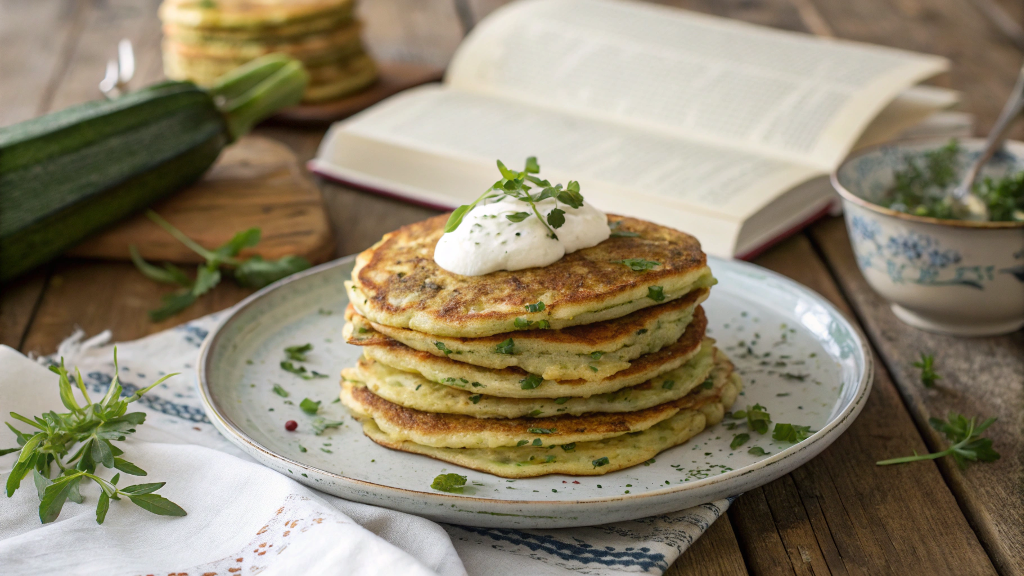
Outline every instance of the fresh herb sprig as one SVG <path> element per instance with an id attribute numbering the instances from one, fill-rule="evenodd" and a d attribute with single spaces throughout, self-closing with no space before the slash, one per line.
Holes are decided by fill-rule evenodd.
<path id="1" fill-rule="evenodd" d="M 876 462 L 877 465 L 889 465 L 936 459 L 946 456 L 952 456 L 960 468 L 966 468 L 969 462 L 990 462 L 1000 459 L 1000 454 L 993 449 L 991 440 L 980 435 L 997 420 L 994 416 L 977 423 L 974 417 L 969 419 L 962 415 L 950 412 L 945 421 L 933 417 L 929 419 L 929 424 L 936 430 L 944 434 L 952 444 L 944 450 L 938 452 L 920 455 L 915 452 L 914 456 L 909 456 L 885 460 Z"/>
<path id="2" fill-rule="evenodd" d="M 445 226 L 445 233 L 454 232 L 461 224 L 465 215 L 484 200 L 507 196 L 525 202 L 533 213 L 547 229 L 551 238 L 558 239 L 554 231 L 565 223 L 565 211 L 557 207 L 558 202 L 578 210 L 583 205 L 584 199 L 580 192 L 580 187 L 578 181 L 571 181 L 564 187 L 560 184 L 552 185 L 548 180 L 539 178 L 540 167 L 535 156 L 526 158 L 524 170 L 517 172 L 506 167 L 501 161 L 497 159 L 497 165 L 502 177 L 471 204 L 459 206 L 451 215 Z M 535 204 L 549 198 L 556 199 L 556 206 L 544 218 Z M 506 216 L 509 221 L 520 222 L 531 216 L 529 212 L 517 212 Z M 535 187 L 540 188 L 540 192 L 529 193 Z"/>
<path id="3" fill-rule="evenodd" d="M 921 369 L 921 381 L 924 386 L 928 388 L 932 388 L 935 386 L 935 382 L 941 378 L 934 370 L 934 356 L 921 353 L 921 360 L 912 364 L 915 367 Z"/>
<path id="4" fill-rule="evenodd" d="M 98 525 L 103 523 L 112 500 L 126 498 L 142 508 L 155 514 L 169 516 L 186 516 L 184 509 L 156 493 L 165 483 L 149 483 L 118 487 L 121 473 L 137 476 L 147 476 L 145 470 L 120 457 L 125 453 L 112 442 L 122 441 L 145 421 L 145 412 L 127 413 L 128 406 L 153 388 L 177 374 L 168 374 L 147 387 L 122 397 L 123 388 L 119 379 L 116 347 L 114 353 L 114 375 L 103 398 L 94 403 L 77 368 L 73 378 L 85 402 L 85 406 L 79 404 L 71 382 L 72 378 L 61 360 L 61 365 L 49 367 L 58 377 L 60 398 L 68 413 L 47 412 L 31 419 L 12 411 L 10 416 L 34 428 L 26 434 L 7 422 L 7 427 L 15 434 L 20 448 L 3 450 L 0 454 L 19 451 L 19 457 L 6 481 L 6 493 L 9 498 L 20 488 L 23 479 L 31 473 L 40 498 L 39 517 L 42 523 L 51 523 L 58 517 L 67 499 L 81 504 L 85 500 L 80 491 L 81 484 L 91 480 L 99 485 L 101 492 L 97 502 L 96 517 Z M 98 466 L 119 470 L 109 481 L 100 477 L 95 473 Z"/>
<path id="5" fill-rule="evenodd" d="M 270 262 L 257 255 L 244 259 L 237 258 L 243 249 L 257 245 L 261 238 L 261 229 L 253 228 L 235 234 L 230 241 L 213 250 L 205 249 L 150 209 L 146 214 L 148 218 L 165 230 L 169 234 L 205 259 L 205 263 L 198 266 L 195 279 L 190 278 L 184 271 L 170 263 L 165 263 L 162 267 L 151 264 L 143 259 L 134 245 L 129 247 L 132 261 L 142 274 L 154 281 L 181 286 L 183 290 L 163 297 L 163 306 L 148 313 L 152 321 L 158 322 L 174 316 L 189 307 L 200 297 L 219 284 L 222 279 L 222 268 L 228 269 L 236 282 L 243 287 L 258 289 L 292 274 L 309 268 L 311 264 L 304 258 L 291 255 Z"/>

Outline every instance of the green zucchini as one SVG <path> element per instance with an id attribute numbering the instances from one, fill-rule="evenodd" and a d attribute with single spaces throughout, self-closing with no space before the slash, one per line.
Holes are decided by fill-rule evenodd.
<path id="1" fill-rule="evenodd" d="M 298 103 L 308 78 L 299 62 L 274 54 L 247 64 L 207 91 L 188 82 L 165 82 L 110 100 L 91 102 L 0 129 L 0 283 L 54 258 L 88 236 L 144 208 L 200 178 L 215 161 L 222 149 L 278 108 Z"/>

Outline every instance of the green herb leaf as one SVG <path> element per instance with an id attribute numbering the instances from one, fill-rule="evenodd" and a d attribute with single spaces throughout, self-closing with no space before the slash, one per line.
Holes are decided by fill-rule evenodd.
<path id="1" fill-rule="evenodd" d="M 313 401 L 308 398 L 304 398 L 300 403 L 300 409 L 307 414 L 314 415 L 318 412 L 321 402 L 319 401 Z"/>
<path id="2" fill-rule="evenodd" d="M 286 398 L 290 395 L 285 389 L 278 384 L 274 384 L 272 390 L 273 392 L 281 397 Z"/>
<path id="3" fill-rule="evenodd" d="M 435 347 L 441 351 L 447 356 L 454 352 L 448 348 L 445 343 L 440 341 L 435 342 Z"/>
<path id="4" fill-rule="evenodd" d="M 609 457 L 602 457 L 592 461 L 593 468 L 601 467 L 606 465 L 610 463 Z"/>
<path id="5" fill-rule="evenodd" d="M 656 302 L 661 302 L 665 300 L 665 297 L 662 286 L 650 286 L 648 290 L 648 298 Z"/>
<path id="6" fill-rule="evenodd" d="M 913 363 L 913 366 L 919 368 L 921 371 L 921 381 L 924 386 L 928 388 L 932 388 L 935 386 L 935 382 L 941 378 L 934 370 L 933 364 L 935 358 L 931 355 L 927 355 L 921 352 L 921 360 Z"/>
<path id="7" fill-rule="evenodd" d="M 781 423 L 776 423 L 773 433 L 773 439 L 793 443 L 797 443 L 807 439 L 813 433 L 808 426 L 803 426 Z"/>
<path id="8" fill-rule="evenodd" d="M 529 312 L 534 313 L 542 311 L 545 309 L 545 305 L 543 301 L 539 301 L 534 304 L 529 304 L 525 305 L 525 309 Z"/>
<path id="9" fill-rule="evenodd" d="M 341 421 L 330 421 L 321 417 L 317 417 L 312 420 L 311 425 L 314 431 L 314 434 L 318 436 L 328 429 L 342 426 L 345 422 Z"/>
<path id="10" fill-rule="evenodd" d="M 764 407 L 759 404 L 748 406 L 747 411 L 741 411 L 734 414 L 734 417 L 741 417 L 738 415 L 742 414 L 746 417 L 749 428 L 761 434 L 767 433 L 771 420 L 770 416 Z"/>
<path id="11" fill-rule="evenodd" d="M 565 222 L 565 213 L 562 209 L 554 208 L 548 213 L 547 218 L 547 222 L 551 227 L 555 229 L 559 229 Z"/>
<path id="12" fill-rule="evenodd" d="M 319 378 L 325 378 L 328 376 L 314 371 L 309 371 L 303 366 L 296 366 L 290 361 L 281 361 L 280 366 L 282 369 L 295 375 L 305 380 L 311 380 Z"/>
<path id="13" fill-rule="evenodd" d="M 539 428 L 529 428 L 527 431 L 532 434 L 538 434 L 542 435 L 551 434 L 557 431 L 553 429 Z"/>
<path id="14" fill-rule="evenodd" d="M 569 443 L 567 444 L 561 445 L 561 447 L 564 451 L 569 452 L 574 450 L 577 444 L 573 443 Z"/>
<path id="15" fill-rule="evenodd" d="M 640 258 L 631 258 L 622 260 L 612 261 L 612 263 L 622 264 L 637 272 L 651 270 L 660 265 L 661 263 Z"/>
<path id="16" fill-rule="evenodd" d="M 759 456 L 770 455 L 764 449 L 758 446 L 752 446 L 747 452 L 752 455 Z"/>
<path id="17" fill-rule="evenodd" d="M 46 486 L 43 496 L 40 501 L 39 514 L 40 520 L 43 524 L 53 522 L 59 515 L 63 506 L 75 485 L 80 482 L 83 472 L 79 471 L 67 476 L 63 476 L 58 478 L 52 483 Z"/>
<path id="18" fill-rule="evenodd" d="M 98 500 L 96 512 L 96 518 L 97 524 L 102 524 L 109 509 L 110 498 L 105 491 L 101 491 Z"/>
<path id="19" fill-rule="evenodd" d="M 662 384 L 662 388 L 665 389 L 670 390 L 674 388 L 675 382 L 674 380 L 665 380 Z"/>
<path id="20" fill-rule="evenodd" d="M 735 435 L 733 439 L 730 444 L 730 449 L 737 449 L 748 441 L 750 437 L 748 433 L 741 433 L 736 435 Z"/>
<path id="21" fill-rule="evenodd" d="M 120 458 L 114 458 L 114 468 L 131 475 L 138 476 L 148 476 L 145 471 L 134 464 Z"/>
<path id="22" fill-rule="evenodd" d="M 564 404 L 569 401 L 570 397 L 560 397 L 562 398 L 557 398 L 554 400 L 555 404 L 561 405 Z"/>
<path id="23" fill-rule="evenodd" d="M 506 219 L 512 222 L 520 222 L 524 220 L 530 216 L 530 212 L 517 212 L 512 214 L 506 215 Z"/>
<path id="24" fill-rule="evenodd" d="M 284 351 L 289 360 L 301 362 L 307 361 L 307 354 L 313 350 L 313 346 L 310 342 L 305 344 L 286 347 Z"/>
<path id="25" fill-rule="evenodd" d="M 132 495 L 128 496 L 130 500 L 138 506 L 150 512 L 158 515 L 180 517 L 188 515 L 181 507 L 160 495 L 148 493 L 150 494 Z"/>
<path id="26" fill-rule="evenodd" d="M 508 338 L 497 345 L 495 349 L 496 353 L 508 355 L 514 354 L 514 342 L 512 338 Z"/>
<path id="27" fill-rule="evenodd" d="M 238 265 L 234 271 L 234 278 L 238 284 L 244 287 L 255 289 L 259 289 L 293 274 L 311 268 L 310 262 L 304 258 L 297 256 L 289 255 L 274 261 L 265 260 L 259 256 L 254 256 Z"/>
<path id="28" fill-rule="evenodd" d="M 149 317 L 154 322 L 160 322 L 178 314 L 196 301 L 196 296 L 190 291 L 166 295 L 162 297 L 163 305 L 159 308 L 148 312 Z"/>
<path id="29" fill-rule="evenodd" d="M 945 450 L 934 453 L 885 460 L 877 462 L 878 465 L 885 465 L 903 463 L 940 458 L 947 455 L 952 456 L 959 467 L 964 469 L 971 461 L 990 462 L 1000 458 L 1000 454 L 993 449 L 991 439 L 980 437 L 982 433 L 995 422 L 997 418 L 988 418 L 977 424 L 975 417 L 968 419 L 962 415 L 950 412 L 946 421 L 935 418 L 930 418 L 929 423 L 934 429 L 944 434 L 949 441 L 954 443 Z"/>
<path id="30" fill-rule="evenodd" d="M 481 394 L 476 394 L 468 397 L 468 398 L 473 404 L 477 404 L 481 400 L 482 396 Z"/>
<path id="31" fill-rule="evenodd" d="M 526 390 L 534 389 L 540 386 L 544 379 L 540 376 L 535 374 L 528 374 L 527 377 L 519 381 L 521 385 L 521 389 Z"/>
<path id="32" fill-rule="evenodd" d="M 158 267 L 147 262 L 142 258 L 135 245 L 130 245 L 129 248 L 131 260 L 138 270 L 145 276 L 150 279 L 158 282 L 179 285 L 191 290 L 193 282 L 181 269 L 169 263 L 165 263 L 163 268 Z"/>
<path id="33" fill-rule="evenodd" d="M 148 494 L 156 491 L 163 487 L 167 483 L 161 482 L 156 483 L 148 483 L 129 486 L 119 489 L 119 492 L 128 495 L 137 495 Z"/>
<path id="34" fill-rule="evenodd" d="M 438 475 L 432 482 L 431 488 L 440 491 L 451 493 L 463 493 L 465 485 L 467 481 L 467 477 L 452 473 Z"/>

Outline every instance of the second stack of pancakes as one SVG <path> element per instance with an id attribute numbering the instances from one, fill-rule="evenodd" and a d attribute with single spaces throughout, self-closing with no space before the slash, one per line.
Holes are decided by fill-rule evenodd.
<path id="1" fill-rule="evenodd" d="M 596 475 L 640 464 L 720 421 L 742 386 L 728 359 L 705 334 L 707 320 L 701 305 L 715 282 L 697 241 L 684 233 L 639 220 L 608 216 L 616 235 L 598 245 L 575 252 L 546 267 L 469 277 L 448 273 L 433 263 L 433 248 L 444 229 L 445 215 L 399 229 L 359 256 L 348 289 L 351 304 L 346 312 L 346 341 L 364 348 L 357 365 L 343 371 L 341 400 L 363 424 L 365 434 L 382 446 L 431 457 L 511 479 L 549 474 Z"/>

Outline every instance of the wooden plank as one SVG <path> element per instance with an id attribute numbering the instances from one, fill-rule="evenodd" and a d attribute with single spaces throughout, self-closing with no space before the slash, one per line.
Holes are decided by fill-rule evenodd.
<path id="1" fill-rule="evenodd" d="M 723 516 L 713 523 L 703 535 L 686 550 L 666 572 L 664 576 L 727 576 L 748 574 L 731 524 L 727 516 Z"/>
<path id="2" fill-rule="evenodd" d="M 44 2 L 33 0 L 6 0 L 0 3 L 0 35 L 3 39 L 3 48 L 0 52 L 0 76 L 4 77 L 0 85 L 0 127 L 26 120 L 48 111 L 53 88 L 61 79 L 66 68 L 67 52 L 75 45 L 82 26 L 82 3 L 71 0 L 55 0 Z"/>
<path id="3" fill-rule="evenodd" d="M 16 349 L 20 347 L 43 293 L 49 273 L 49 267 L 43 267 L 3 285 L 0 297 L 0 344 L 9 346 Z"/>
<path id="4" fill-rule="evenodd" d="M 72 334 L 78 326 L 91 336 L 110 328 L 115 341 L 131 340 L 169 328 L 178 324 L 233 305 L 253 291 L 238 287 L 228 278 L 181 314 L 159 323 L 150 322 L 146 311 L 159 307 L 161 295 L 173 292 L 175 288 L 158 284 L 142 276 L 129 262 L 64 259 L 57 262 L 21 348 L 24 353 L 51 354 L 60 342 Z"/>
<path id="5" fill-rule="evenodd" d="M 948 441 L 926 423 L 930 416 L 942 418 L 951 411 L 981 418 L 994 416 L 1000 419 L 987 433 L 1002 456 L 998 462 L 979 464 L 962 471 L 948 458 L 938 461 L 939 467 L 981 541 L 1002 574 L 1024 574 L 1024 493 L 1020 487 L 1024 474 L 1024 430 L 1021 426 L 1021 408 L 1024 402 L 1024 332 L 994 338 L 960 338 L 927 333 L 903 324 L 895 318 L 885 301 L 872 291 L 858 270 L 842 219 L 831 219 L 820 223 L 811 230 L 813 238 L 839 280 L 839 284 L 861 319 L 865 330 L 876 344 L 880 358 L 894 378 L 898 389 L 932 452 L 947 447 Z M 925 389 L 920 382 L 920 371 L 911 365 L 923 352 L 936 355 L 936 369 L 942 378 L 934 389 Z M 881 457 L 888 458 L 910 454 L 919 447 L 890 442 Z M 919 471 L 924 467 L 913 464 L 898 467 Z"/>
<path id="6" fill-rule="evenodd" d="M 888 0 L 811 0 L 838 37 L 942 55 L 953 61 L 949 77 L 950 87 L 964 92 L 961 108 L 976 115 L 976 129 L 979 134 L 987 134 L 1010 91 L 1020 68 L 1020 53 L 1011 42 L 1005 41 L 1001 35 L 972 3 L 959 0 L 920 0 L 892 2 Z M 1010 134 L 1016 138 L 1024 137 L 1024 126 L 1018 125 Z"/>
<path id="7" fill-rule="evenodd" d="M 915 573 L 996 573 L 935 464 L 925 463 L 918 467 L 877 467 L 874 462 L 892 456 L 894 451 L 925 450 L 924 443 L 887 372 L 876 365 L 874 388 L 855 424 L 818 457 L 791 474 L 757 490 L 762 492 L 771 520 L 762 511 L 745 509 L 749 495 L 739 498 L 731 515 L 736 520 L 735 527 L 751 573 L 772 574 L 780 572 L 778 553 L 762 553 L 758 548 L 781 539 L 793 573 L 901 573 L 912 566 Z M 805 235 L 792 237 L 756 260 L 758 264 L 784 274 L 819 292 L 849 317 L 850 310 L 829 273 Z"/>

